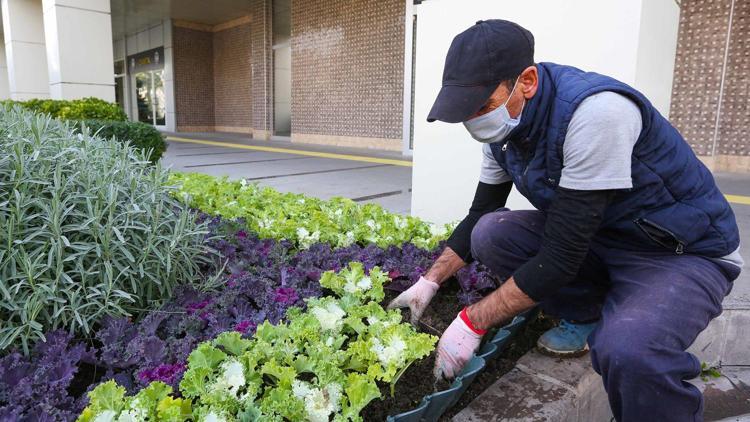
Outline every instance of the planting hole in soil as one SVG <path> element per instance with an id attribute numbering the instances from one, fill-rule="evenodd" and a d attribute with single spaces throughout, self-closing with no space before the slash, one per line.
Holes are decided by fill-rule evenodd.
<path id="1" fill-rule="evenodd" d="M 382 399 L 371 402 L 361 414 L 366 422 L 385 421 L 387 417 L 410 411 L 419 405 L 425 396 L 448 389 L 451 383 L 443 380 L 435 381 L 433 371 L 435 356 L 434 351 L 430 356 L 414 363 L 402 374 L 395 386 L 392 397 L 389 385 L 381 387 Z M 535 346 L 536 341 L 542 333 L 553 326 L 553 321 L 548 317 L 540 316 L 520 330 L 502 354 L 496 359 L 491 359 L 456 404 L 441 417 L 440 421 L 447 421 L 467 405 L 477 396 L 515 366 L 516 361 Z M 433 299 L 420 320 L 419 331 L 440 336 L 464 306 L 460 303 L 457 296 L 460 290 L 456 281 L 451 279 L 442 286 L 440 292 Z M 397 293 L 387 290 L 384 305 L 397 296 Z M 402 312 L 404 321 L 409 321 L 410 311 L 406 307 Z"/>

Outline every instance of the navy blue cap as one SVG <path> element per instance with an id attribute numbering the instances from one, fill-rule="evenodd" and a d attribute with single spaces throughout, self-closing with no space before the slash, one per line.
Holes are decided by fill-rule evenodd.
<path id="1" fill-rule="evenodd" d="M 480 21 L 454 38 L 448 51 L 444 69 L 442 87 L 427 119 L 428 123 L 438 120 L 450 123 L 463 122 L 478 111 L 486 102 L 501 82 L 516 77 L 526 68 L 534 64 L 534 39 L 532 33 L 515 23 L 503 20 Z"/>

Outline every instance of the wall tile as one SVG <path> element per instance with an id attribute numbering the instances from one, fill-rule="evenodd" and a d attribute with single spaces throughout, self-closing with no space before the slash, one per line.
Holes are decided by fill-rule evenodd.
<path id="1" fill-rule="evenodd" d="M 353 3 L 347 0 L 306 0 L 292 2 L 292 132 L 299 134 L 323 134 L 339 136 L 386 138 L 400 138 L 402 133 L 404 49 L 404 0 L 364 0 Z"/>
<path id="2" fill-rule="evenodd" d="M 182 127 L 197 127 L 214 126 L 214 97 L 213 44 L 212 33 L 173 26 L 173 50 L 174 82 L 176 110 L 176 118 L 177 131 Z"/>
<path id="3" fill-rule="evenodd" d="M 750 1 L 739 1 L 735 0 L 725 80 L 724 93 L 722 100 L 721 115 L 716 155 L 735 155 L 746 156 L 750 155 Z"/>
<path id="4" fill-rule="evenodd" d="M 681 12 L 670 118 L 675 127 L 680 131 L 698 155 L 705 156 L 714 153 L 714 138 L 717 116 L 720 112 L 715 152 L 716 156 L 750 156 L 750 2 L 735 0 L 722 99 L 719 107 L 721 81 L 732 0 L 683 0 Z"/>
<path id="5" fill-rule="evenodd" d="M 251 25 L 244 24 L 213 33 L 214 99 L 214 113 L 216 126 L 235 127 L 250 127 L 252 123 L 252 82 L 251 61 L 252 57 L 251 44 Z"/>

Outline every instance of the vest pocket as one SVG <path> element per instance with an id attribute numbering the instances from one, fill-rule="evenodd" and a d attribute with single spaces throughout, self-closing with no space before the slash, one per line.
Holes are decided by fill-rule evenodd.
<path id="1" fill-rule="evenodd" d="M 674 251 L 674 253 L 679 255 L 684 253 L 685 242 L 677 238 L 677 236 L 671 231 L 658 224 L 643 218 L 639 218 L 633 221 L 644 234 L 653 241 L 661 246 Z"/>

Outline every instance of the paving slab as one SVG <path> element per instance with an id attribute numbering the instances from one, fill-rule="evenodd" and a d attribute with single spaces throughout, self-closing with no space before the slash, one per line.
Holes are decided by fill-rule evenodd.
<path id="1" fill-rule="evenodd" d="M 331 174 L 327 173 L 282 177 L 265 181 L 264 185 L 270 186 L 280 190 L 304 193 L 325 199 L 335 196 L 341 196 L 357 200 L 366 201 L 368 197 L 390 193 L 394 195 L 406 193 L 410 198 L 411 178 L 411 168 L 388 166 L 381 167 L 371 167 L 366 171 L 357 171 Z M 290 163 L 283 163 L 292 167 L 298 163 Z"/>
<path id="2" fill-rule="evenodd" d="M 228 154 L 226 150 L 215 150 L 211 149 L 209 153 L 204 150 L 194 151 L 186 151 L 191 154 L 178 154 L 169 157 L 163 161 L 164 166 L 169 165 L 176 169 L 186 169 L 219 165 L 227 163 L 236 163 L 240 164 L 270 161 L 291 160 L 308 159 L 311 157 L 294 156 L 278 153 L 258 151 L 238 151 L 234 150 Z"/>
<path id="3" fill-rule="evenodd" d="M 570 359 L 561 359 L 544 356 L 534 350 L 528 353 L 518 361 L 516 367 L 489 387 L 453 418 L 454 422 L 479 421 L 537 421 L 556 422 L 579 421 L 610 421 L 612 417 L 601 378 L 592 368 L 589 356 Z M 750 366 L 722 367 L 720 378 L 697 378 L 689 381 L 704 393 L 704 418 L 708 421 L 744 420 L 750 412 Z"/>
<path id="4" fill-rule="evenodd" d="M 703 392 L 704 398 L 704 418 L 709 421 L 723 420 L 740 417 L 745 417 L 750 411 L 750 367 L 726 367 L 721 369 L 721 377 L 717 378 L 696 379 L 689 381 Z"/>

